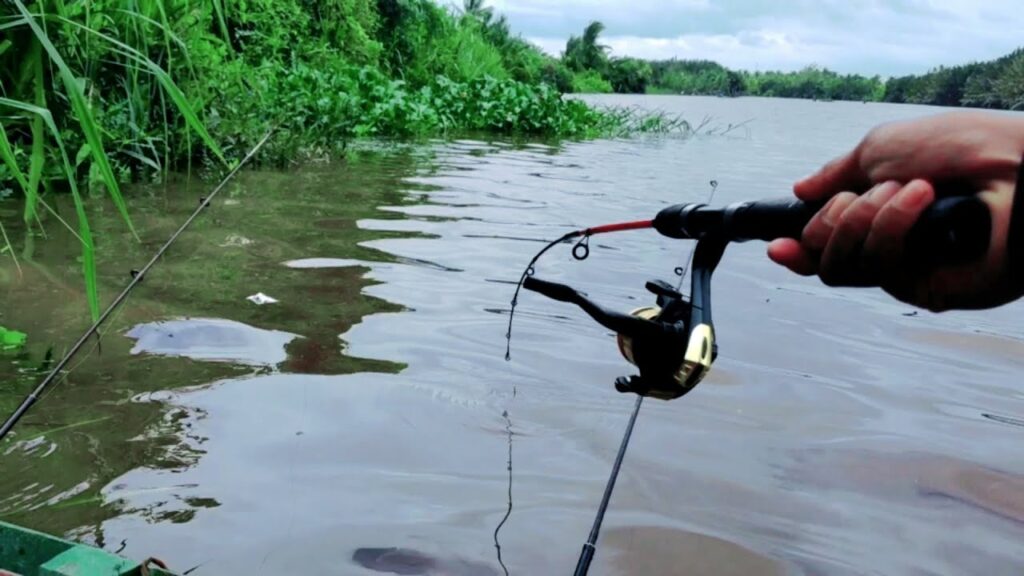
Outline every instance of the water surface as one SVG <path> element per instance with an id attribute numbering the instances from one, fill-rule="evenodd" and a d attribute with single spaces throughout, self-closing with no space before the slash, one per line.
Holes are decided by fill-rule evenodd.
<path id="1" fill-rule="evenodd" d="M 307 571 L 334 574 L 501 574 L 492 533 L 507 511 L 509 428 L 512 433 L 512 511 L 499 535 L 503 560 L 511 574 L 569 573 L 586 535 L 633 401 L 611 388 L 615 377 L 630 372 L 609 334 L 577 310 L 527 293 L 521 299 L 509 363 L 504 361 L 505 327 L 513 283 L 541 241 L 585 225 L 647 217 L 669 203 L 706 201 L 714 179 L 716 204 L 788 194 L 792 181 L 849 147 L 877 122 L 934 113 L 930 108 L 856 103 L 674 97 L 602 97 L 609 101 L 680 112 L 713 134 L 560 144 L 469 140 L 431 143 L 358 155 L 343 163 L 286 173 L 247 172 L 153 272 L 103 341 L 103 348 L 35 411 L 1 455 L 0 517 L 77 537 L 135 557 L 157 556 L 192 574 Z M 1024 305 L 983 312 L 918 314 L 875 290 L 831 289 L 778 268 L 765 259 L 763 243 L 730 246 L 715 277 L 713 294 L 720 353 L 716 368 L 694 392 L 675 402 L 646 401 L 610 508 L 592 574 L 924 574 L 1015 573 L 1024 569 L 1023 536 Z M 28 331 L 35 347 L 5 362 L 5 375 L 21 370 L 15 389 L 26 390 L 50 343 L 59 353 L 82 323 L 73 244 L 57 232 L 36 241 L 31 289 L 5 266 L 3 323 Z M 572 283 L 606 305 L 624 310 L 649 303 L 644 280 L 668 277 L 688 256 L 689 244 L 635 232 L 593 240 L 590 260 L 579 264 L 558 248 L 538 265 L 537 276 Z M 144 241 L 135 247 L 114 232 L 100 250 L 108 298 L 130 264 L 143 261 L 203 191 L 194 183 L 147 190 L 132 203 Z M 244 298 L 260 291 L 281 301 L 258 307 Z"/>

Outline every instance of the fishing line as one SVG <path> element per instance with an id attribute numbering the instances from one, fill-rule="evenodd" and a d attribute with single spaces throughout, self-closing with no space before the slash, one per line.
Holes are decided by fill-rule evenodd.
<path id="1" fill-rule="evenodd" d="M 210 204 L 212 200 L 241 169 L 262 147 L 269 139 L 273 132 L 272 128 L 221 181 L 206 197 L 202 198 L 195 210 L 150 259 L 142 269 L 133 272 L 131 280 L 122 291 L 103 312 L 99 317 L 80 337 L 72 347 L 40 383 L 22 402 L 0 427 L 0 442 L 5 437 L 51 385 L 60 382 L 63 370 L 92 336 L 98 333 L 99 329 L 125 300 L 155 264 L 178 238 Z"/>
<path id="2" fill-rule="evenodd" d="M 589 240 L 592 235 L 653 228 L 653 220 L 639 220 L 604 225 L 572 231 L 548 243 L 533 256 L 523 271 L 517 284 L 511 303 L 508 326 L 506 334 L 506 361 L 511 359 L 510 350 L 513 320 L 520 292 L 526 279 L 534 275 L 536 264 L 541 256 L 557 245 L 579 237 L 571 252 L 574 259 L 581 261 L 587 259 L 590 253 Z M 643 398 L 639 396 L 633 411 L 605 492 L 590 538 L 584 548 L 576 574 L 586 574 L 594 552 L 594 548 L 611 495 Z M 512 437 L 511 423 L 507 410 L 501 415 L 505 418 L 508 437 L 508 470 L 509 474 L 508 493 L 508 507 L 505 515 L 496 528 L 494 534 L 494 539 L 498 561 L 506 576 L 510 573 L 503 562 L 498 536 L 500 530 L 510 516 L 512 508 Z"/>
<path id="3" fill-rule="evenodd" d="M 507 508 L 504 516 L 495 529 L 494 534 L 494 540 L 498 562 L 504 572 L 505 576 L 509 576 L 509 571 L 502 558 L 501 552 L 501 548 L 498 537 L 500 530 L 510 517 L 513 508 L 512 491 L 513 470 L 512 467 L 512 451 L 513 437 L 512 424 L 507 410 L 504 410 L 502 415 L 506 423 L 506 430 L 508 441 L 508 458 L 507 465 L 508 477 Z M 513 386 L 513 401 L 515 398 L 517 389 Z"/>
<path id="4" fill-rule="evenodd" d="M 696 244 L 694 243 L 690 248 L 689 254 L 682 267 L 678 267 L 674 269 L 675 274 L 680 278 L 676 286 L 677 291 L 681 290 L 682 285 L 684 281 L 689 268 L 692 264 Z M 718 186 L 717 180 L 711 180 L 709 183 L 711 188 L 708 199 L 705 204 L 710 205 L 712 202 Z"/>
<path id="5" fill-rule="evenodd" d="M 518 297 L 526 278 L 533 275 L 535 271 L 535 265 L 539 258 L 555 246 L 575 238 L 581 238 L 572 249 L 572 256 L 579 261 L 589 258 L 589 239 L 592 235 L 642 229 L 648 229 L 653 227 L 653 220 L 638 220 L 604 225 L 572 231 L 549 243 L 536 253 L 529 262 L 521 275 L 512 298 L 508 326 L 506 334 L 506 361 L 511 360 L 510 351 L 513 318 L 518 302 Z"/>

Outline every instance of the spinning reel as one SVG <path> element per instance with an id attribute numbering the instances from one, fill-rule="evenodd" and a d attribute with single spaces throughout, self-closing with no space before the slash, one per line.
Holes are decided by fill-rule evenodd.
<path id="1" fill-rule="evenodd" d="M 696 248 L 691 279 L 691 297 L 687 298 L 664 280 L 647 281 L 646 289 L 656 296 L 655 305 L 639 308 L 628 314 L 607 310 L 568 286 L 527 277 L 522 287 L 559 301 L 577 304 L 602 326 L 616 332 L 619 349 L 624 358 L 639 369 L 640 375 L 618 377 L 615 383 L 616 390 L 669 400 L 680 397 L 697 385 L 708 372 L 717 356 L 717 347 L 711 313 L 710 286 L 711 276 L 725 249 L 725 242 L 704 239 Z"/>
<path id="2" fill-rule="evenodd" d="M 667 400 L 678 398 L 691 390 L 707 375 L 718 353 L 711 311 L 711 279 L 728 243 L 758 239 L 768 241 L 782 237 L 799 238 L 803 229 L 819 208 L 796 200 L 771 200 L 738 203 L 717 210 L 701 204 L 682 204 L 664 208 L 653 220 L 590 228 L 569 233 L 542 250 L 538 256 L 555 244 L 573 238 L 582 237 L 579 247 L 593 234 L 652 227 L 666 237 L 697 240 L 693 261 L 689 299 L 663 280 L 653 280 L 646 283 L 646 289 L 656 297 L 655 305 L 636 309 L 628 314 L 609 310 L 592 301 L 569 286 L 535 278 L 531 272 L 535 257 L 521 283 L 522 287 L 558 301 L 576 304 L 601 325 L 617 333 L 619 349 L 624 358 L 639 369 L 639 375 L 619 377 L 614 384 L 617 390 Z M 992 219 L 987 206 L 977 196 L 944 198 L 932 205 L 921 217 L 909 235 L 908 252 L 920 255 L 919 265 L 954 264 L 970 261 L 987 251 Z"/>

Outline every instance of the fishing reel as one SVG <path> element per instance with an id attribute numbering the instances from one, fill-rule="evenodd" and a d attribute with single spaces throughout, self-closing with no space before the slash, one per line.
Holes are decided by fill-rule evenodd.
<path id="1" fill-rule="evenodd" d="M 736 203 L 722 208 L 711 208 L 701 204 L 679 204 L 662 209 L 653 220 L 618 223 L 573 231 L 549 244 L 532 259 L 521 280 L 521 287 L 559 301 L 576 304 L 601 325 L 617 333 L 618 348 L 624 358 L 639 369 L 640 375 L 619 377 L 615 382 L 616 390 L 668 400 L 680 397 L 694 388 L 709 372 L 718 352 L 711 312 L 711 277 L 729 243 L 780 238 L 799 238 L 808 221 L 822 207 L 788 199 Z M 651 228 L 669 238 L 695 240 L 689 299 L 664 281 L 654 280 L 646 283 L 646 289 L 656 296 L 655 305 L 637 309 L 628 314 L 605 309 L 569 286 L 541 280 L 532 276 L 533 266 L 541 255 L 556 244 L 574 238 L 582 238 L 576 248 L 580 248 L 591 235 Z M 922 266 L 965 263 L 977 258 L 987 250 L 991 227 L 991 217 L 987 206 L 978 197 L 951 197 L 941 199 L 923 213 L 908 236 L 908 250 Z M 586 251 L 580 257 L 574 249 L 576 259 L 585 259 Z M 511 333 L 511 314 L 507 338 Z M 513 313 L 517 299 L 513 297 Z"/>
<path id="2" fill-rule="evenodd" d="M 711 312 L 710 288 L 712 274 L 724 251 L 727 242 L 708 238 L 699 241 L 695 250 L 689 299 L 664 280 L 650 280 L 645 288 L 655 296 L 655 305 L 639 308 L 628 314 L 609 310 L 595 303 L 571 287 L 530 277 L 525 278 L 523 287 L 555 300 L 576 304 L 601 325 L 615 332 L 619 349 L 624 358 L 639 369 L 640 375 L 618 377 L 615 383 L 616 390 L 667 400 L 678 398 L 693 389 L 709 372 L 718 352 Z"/>

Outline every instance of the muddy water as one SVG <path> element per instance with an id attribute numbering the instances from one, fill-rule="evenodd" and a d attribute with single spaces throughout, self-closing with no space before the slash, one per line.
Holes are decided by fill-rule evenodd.
<path id="1" fill-rule="evenodd" d="M 703 136 L 552 144 L 455 141 L 358 154 L 343 164 L 288 173 L 247 173 L 141 289 L 104 339 L 102 355 L 90 357 L 0 452 L 0 517 L 72 536 L 139 558 L 154 555 L 191 574 L 301 572 L 341 574 L 502 574 L 493 534 L 509 508 L 509 440 L 512 458 L 512 510 L 497 536 L 510 574 L 569 573 L 588 529 L 632 402 L 612 389 L 613 378 L 629 371 L 608 334 L 572 308 L 526 294 L 522 298 L 509 363 L 502 358 L 511 284 L 540 242 L 578 226 L 650 215 L 667 203 L 707 200 L 711 179 L 718 182 L 714 203 L 783 195 L 794 179 L 847 147 L 879 121 L 931 113 L 930 108 L 771 100 L 650 97 L 623 101 L 712 119 Z M 910 310 L 874 290 L 834 290 L 778 270 L 755 243 L 730 247 L 714 279 L 714 298 L 720 353 L 716 369 L 698 389 L 678 402 L 646 402 L 610 509 L 592 574 L 916 574 L 1017 573 L 1024 569 L 1024 450 L 1024 306 L 1016 304 L 994 311 L 936 315 Z M 3 324 L 27 331 L 33 346 L 4 360 L 5 379 L 26 390 L 51 344 L 58 353 L 82 321 L 73 244 L 56 229 L 48 240 L 35 239 L 30 288 L 5 263 Z M 537 276 L 570 283 L 609 306 L 625 309 L 648 303 L 644 280 L 671 276 L 690 246 L 635 232 L 593 241 L 590 260 L 577 264 L 563 248 L 541 262 Z M 128 265 L 141 260 L 188 210 L 200 187 L 148 188 L 133 202 L 144 242 L 134 247 L 114 231 L 101 256 L 108 296 Z M 280 300 L 260 307 L 244 299 L 259 291 Z"/>

